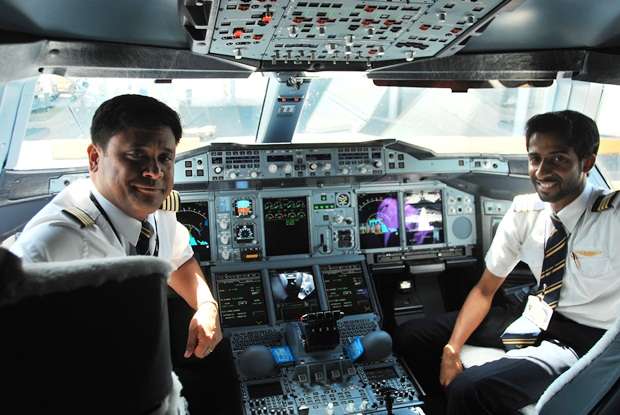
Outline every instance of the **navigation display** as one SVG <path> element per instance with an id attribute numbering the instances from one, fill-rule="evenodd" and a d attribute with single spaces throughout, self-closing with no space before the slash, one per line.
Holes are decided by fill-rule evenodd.
<path id="1" fill-rule="evenodd" d="M 399 227 L 400 219 L 398 205 L 398 197 L 397 192 L 388 192 L 384 193 L 362 193 L 358 194 L 358 211 L 360 243 L 362 249 L 370 249 L 394 247 L 400 247 Z"/>
<path id="2" fill-rule="evenodd" d="M 216 274 L 220 313 L 223 328 L 268 324 L 268 320 L 262 281 L 260 272 L 248 272 L 246 273 L 236 273 Z"/>
<path id="3" fill-rule="evenodd" d="M 310 254 L 309 229 L 307 206 L 307 200 L 305 196 L 302 197 L 274 198 L 267 198 L 263 199 L 263 209 L 266 255 L 271 256 L 306 254 Z"/>
<path id="4" fill-rule="evenodd" d="M 330 311 L 341 311 L 346 315 L 368 313 L 373 311 L 368 288 L 360 262 L 351 264 L 324 265 L 320 267 L 321 272 L 325 285 Z"/>
<path id="5" fill-rule="evenodd" d="M 180 209 L 176 214 L 177 220 L 185 226 L 188 230 L 190 235 L 189 240 L 190 245 L 200 261 L 207 261 L 211 260 L 209 231 L 208 208 L 208 202 L 204 201 L 202 202 L 196 202 L 182 203 Z"/>
<path id="6" fill-rule="evenodd" d="M 320 307 L 316 290 L 316 285 L 314 276 L 310 267 L 298 269 L 276 270 L 270 270 L 270 282 L 276 313 L 276 319 L 279 321 L 291 321 L 298 320 L 303 314 L 320 311 Z"/>
<path id="7" fill-rule="evenodd" d="M 405 222 L 406 242 L 408 246 L 437 244 L 443 243 L 445 239 L 444 235 L 443 218 L 442 197 L 441 190 L 421 190 L 417 191 L 404 192 L 404 210 Z"/>

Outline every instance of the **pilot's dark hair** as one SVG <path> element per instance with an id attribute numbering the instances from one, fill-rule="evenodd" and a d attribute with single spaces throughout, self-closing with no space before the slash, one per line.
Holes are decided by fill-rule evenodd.
<path id="1" fill-rule="evenodd" d="M 169 127 L 174 135 L 177 145 L 182 135 L 182 129 L 179 116 L 176 112 L 165 104 L 151 97 L 133 94 L 126 94 L 114 97 L 102 103 L 94 114 L 91 126 L 91 141 L 105 149 L 111 137 L 120 132 L 132 128 L 150 130 L 165 127 Z"/>
<path id="2" fill-rule="evenodd" d="M 581 161 L 588 156 L 597 154 L 600 140 L 599 133 L 596 123 L 589 117 L 581 113 L 570 110 L 563 111 L 551 112 L 535 115 L 527 121 L 526 128 L 526 147 L 529 148 L 529 142 L 531 137 L 534 133 L 538 133 L 552 135 L 573 149 Z"/>

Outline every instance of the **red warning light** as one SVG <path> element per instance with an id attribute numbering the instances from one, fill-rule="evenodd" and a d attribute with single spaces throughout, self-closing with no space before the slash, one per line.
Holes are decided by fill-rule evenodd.
<path id="1" fill-rule="evenodd" d="M 262 39 L 263 35 L 261 34 L 254 34 L 253 36 L 253 40 L 256 41 L 260 41 Z"/>
<path id="2" fill-rule="evenodd" d="M 366 27 L 372 25 L 374 23 L 373 19 L 364 19 L 361 21 L 361 25 Z"/>
<path id="3" fill-rule="evenodd" d="M 432 26 L 427 24 L 423 24 L 418 28 L 423 31 L 429 30 L 428 29 Z"/>
<path id="4" fill-rule="evenodd" d="M 235 28 L 233 31 L 233 37 L 237 39 L 241 38 L 245 33 L 245 30 L 242 28 Z"/>
<path id="5" fill-rule="evenodd" d="M 273 15 L 271 12 L 265 12 L 261 17 L 261 21 L 263 24 L 264 25 L 268 24 L 272 21 Z"/>
<path id="6" fill-rule="evenodd" d="M 293 23 L 298 24 L 300 24 L 304 22 L 304 18 L 301 16 L 297 16 L 292 19 Z"/>
<path id="7" fill-rule="evenodd" d="M 364 7 L 364 11 L 368 12 L 366 13 L 371 13 L 375 11 L 377 6 L 367 5 Z"/>

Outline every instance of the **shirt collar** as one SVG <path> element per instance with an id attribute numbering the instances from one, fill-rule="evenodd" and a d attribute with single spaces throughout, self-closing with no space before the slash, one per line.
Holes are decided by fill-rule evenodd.
<path id="1" fill-rule="evenodd" d="M 569 204 L 560 210 L 557 214 L 565 229 L 567 234 L 571 234 L 576 226 L 584 211 L 588 207 L 588 202 L 592 193 L 593 187 L 588 181 L 583 190 L 579 196 Z M 551 211 L 551 206 L 547 204 L 549 210 Z"/>
<path id="2" fill-rule="evenodd" d="M 142 226 L 141 221 L 138 220 L 129 216 L 104 197 L 96 188 L 93 183 L 92 188 L 92 192 L 95 197 L 108 216 L 114 227 L 119 234 L 132 245 L 136 247 Z M 152 215 L 149 215 L 148 219 L 152 226 Z"/>

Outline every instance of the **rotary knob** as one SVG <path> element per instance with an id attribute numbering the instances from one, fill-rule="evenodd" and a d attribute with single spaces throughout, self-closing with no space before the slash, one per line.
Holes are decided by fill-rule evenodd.
<path id="1" fill-rule="evenodd" d="M 278 171 L 278 166 L 275 164 L 273 163 L 268 165 L 268 169 L 269 173 L 274 174 Z"/>
<path id="2" fill-rule="evenodd" d="M 342 175 L 348 175 L 349 173 L 349 168 L 345 167 L 344 167 L 340 170 Z"/>
<path id="3" fill-rule="evenodd" d="M 365 174 L 368 172 L 368 168 L 364 165 L 360 166 L 359 169 L 360 173 Z"/>
<path id="4" fill-rule="evenodd" d="M 284 165 L 283 169 L 286 174 L 290 174 L 293 170 L 293 169 L 292 165 L 287 163 L 287 164 Z"/>
<path id="5" fill-rule="evenodd" d="M 213 169 L 214 173 L 216 174 L 220 174 L 222 171 L 223 170 L 221 166 L 215 166 Z"/>
<path id="6" fill-rule="evenodd" d="M 327 171 L 331 170 L 331 163 L 325 163 L 323 167 L 323 170 Z"/>
<path id="7" fill-rule="evenodd" d="M 316 171 L 318 167 L 317 163 L 313 163 L 315 162 L 309 164 L 308 169 L 312 171 Z"/>
<path id="8" fill-rule="evenodd" d="M 238 175 L 236 172 L 232 171 L 229 174 L 229 178 L 232 179 L 236 179 Z"/>
<path id="9" fill-rule="evenodd" d="M 257 178 L 259 174 L 257 173 L 259 172 L 253 171 L 250 172 L 250 177 L 253 178 Z"/>
<path id="10" fill-rule="evenodd" d="M 376 160 L 373 162 L 373 166 L 376 168 L 379 168 L 383 166 L 383 164 L 381 160 Z"/>
<path id="11" fill-rule="evenodd" d="M 221 256 L 223 260 L 229 260 L 230 258 L 231 251 L 228 249 L 223 249 L 221 252 Z"/>
<path id="12" fill-rule="evenodd" d="M 221 233 L 220 235 L 219 233 L 219 238 L 220 242 L 224 245 L 228 245 L 230 241 L 230 234 L 228 233 Z"/>

